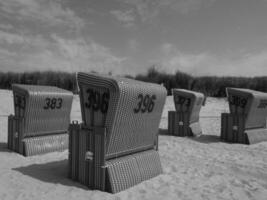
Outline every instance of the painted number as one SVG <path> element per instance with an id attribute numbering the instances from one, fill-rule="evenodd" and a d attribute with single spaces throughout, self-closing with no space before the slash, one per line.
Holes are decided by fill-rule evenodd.
<path id="1" fill-rule="evenodd" d="M 238 106 L 242 108 L 244 108 L 247 104 L 247 99 L 241 97 L 235 96 L 230 95 L 229 97 L 229 101 L 230 105 Z"/>
<path id="2" fill-rule="evenodd" d="M 191 99 L 189 98 L 184 97 L 180 96 L 175 96 L 174 100 L 175 102 L 175 104 L 181 105 L 185 104 L 185 106 L 189 107 L 191 103 Z"/>
<path id="3" fill-rule="evenodd" d="M 17 95 L 15 97 L 15 106 L 22 109 L 25 109 L 26 102 L 25 101 L 25 97 Z"/>
<path id="4" fill-rule="evenodd" d="M 60 109 L 62 106 L 63 101 L 62 98 L 46 98 L 45 101 L 45 107 L 44 105 L 43 109 Z"/>
<path id="5" fill-rule="evenodd" d="M 267 100 L 263 100 L 265 99 L 261 100 L 260 101 L 260 102 L 257 108 L 263 109 L 267 107 Z"/>
<path id="6" fill-rule="evenodd" d="M 94 111 L 98 111 L 100 110 L 103 114 L 107 112 L 108 108 L 109 99 L 110 97 L 109 93 L 105 92 L 101 95 L 99 91 L 95 91 L 92 89 L 87 89 L 86 91 L 88 95 L 87 102 L 85 102 L 85 107 L 89 109 L 93 109 Z"/>
<path id="7" fill-rule="evenodd" d="M 137 106 L 138 107 L 134 108 L 134 113 L 139 113 L 139 112 L 143 113 L 148 112 L 148 113 L 152 112 L 155 104 L 156 97 L 155 95 L 149 96 L 151 95 L 146 95 L 144 96 L 143 94 L 139 94 L 137 98 L 138 100 Z"/>

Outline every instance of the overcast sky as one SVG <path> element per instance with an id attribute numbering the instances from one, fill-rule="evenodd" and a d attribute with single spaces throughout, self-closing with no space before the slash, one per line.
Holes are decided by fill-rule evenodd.
<path id="1" fill-rule="evenodd" d="M 219 75 L 258 76 L 267 75 L 267 0 L 0 0 L 0 71 L 58 70 L 71 72 L 82 71 L 94 71 L 117 74 L 128 74 L 145 73 L 150 66 L 155 65 L 160 70 L 171 73 L 178 70 L 195 75 Z"/>

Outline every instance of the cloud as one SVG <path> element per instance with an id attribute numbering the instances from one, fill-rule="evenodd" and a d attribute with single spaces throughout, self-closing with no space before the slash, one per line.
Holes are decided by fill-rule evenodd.
<path id="1" fill-rule="evenodd" d="M 3 16 L 21 21 L 26 21 L 42 23 L 47 26 L 64 26 L 75 29 L 79 29 L 83 27 L 84 23 L 83 19 L 77 16 L 72 10 L 68 8 L 64 8 L 61 4 L 56 1 L 48 0 L 9 0 L 7 1 L 0 1 L 0 11 Z"/>
<path id="2" fill-rule="evenodd" d="M 80 30 L 84 25 L 85 21 L 76 15 L 76 13 L 65 5 L 64 1 L 52 0 L 10 0 L 6 1 L 0 1 L 0 11 L 2 19 L 0 24 L 0 70 L 5 71 L 13 71 L 50 70 L 60 70 L 72 72 L 79 71 L 96 71 L 106 73 L 110 71 L 114 73 L 123 73 L 124 69 L 122 64 L 125 59 L 115 55 L 110 49 L 97 43 L 88 36 L 83 36 L 83 31 L 78 31 L 73 35 L 65 34 L 65 30 Z M 125 17 L 130 23 L 130 13 L 126 12 Z"/>
<path id="3" fill-rule="evenodd" d="M 14 28 L 11 24 L 0 24 L 0 29 L 5 30 L 10 30 Z"/>
<path id="4" fill-rule="evenodd" d="M 123 70 L 122 63 L 126 58 L 120 58 L 112 54 L 110 49 L 98 44 L 92 40 L 77 39 L 73 40 L 68 40 L 61 38 L 56 35 L 52 35 L 52 37 L 56 43 L 60 53 L 62 57 L 70 61 L 74 67 L 73 68 L 77 70 L 88 71 L 92 70 L 104 73 L 111 71 L 114 73 L 119 73 Z"/>
<path id="5" fill-rule="evenodd" d="M 138 51 L 140 47 L 140 43 L 135 39 L 129 39 L 127 43 L 128 47 L 131 51 L 132 52 L 137 52 Z"/>
<path id="6" fill-rule="evenodd" d="M 38 70 L 43 71 L 41 70 L 59 69 L 64 66 L 66 66 L 66 62 L 62 65 L 63 62 L 58 62 L 61 60 L 57 56 L 57 52 L 55 51 L 56 47 L 49 39 L 45 38 L 41 35 L 30 35 L 32 34 L 25 35 L 0 31 L 0 60 L 1 58 L 0 67 L 1 71 L 19 71 L 21 72 L 33 70 Z"/>
<path id="7" fill-rule="evenodd" d="M 159 0 L 146 0 L 148 1 L 140 0 L 127 0 L 125 1 L 121 1 L 129 5 L 134 9 L 136 14 L 140 17 L 141 21 L 144 22 L 150 21 L 159 14 L 160 8 L 159 10 L 160 2 Z"/>
<path id="8" fill-rule="evenodd" d="M 72 72 L 81 71 L 92 71 L 92 70 L 104 73 L 111 71 L 114 73 L 123 73 L 124 68 L 122 64 L 125 58 L 121 58 L 114 55 L 111 50 L 97 43 L 91 39 L 85 39 L 81 38 L 77 39 L 66 39 L 55 34 L 51 34 L 48 38 L 41 35 L 23 35 L 1 31 L 0 32 L 0 69 L 3 71 L 24 71 L 41 70 L 39 71 L 48 70 L 59 70 Z"/>
<path id="9" fill-rule="evenodd" d="M 130 6 L 140 18 L 142 22 L 150 22 L 154 20 L 163 10 L 167 10 L 167 12 L 177 12 L 180 14 L 184 15 L 202 8 L 202 7 L 206 7 L 211 5 L 215 0 L 163 0 L 119 0 L 122 2 Z"/>
<path id="10" fill-rule="evenodd" d="M 20 35 L 7 32 L 3 31 L 0 30 L 0 44 L 3 43 L 1 44 L 5 43 L 8 44 L 21 43 L 19 44 L 24 43 L 24 37 Z"/>
<path id="11" fill-rule="evenodd" d="M 180 1 L 172 0 L 166 0 L 168 1 L 163 1 L 161 2 L 161 6 L 168 6 L 175 11 L 179 12 L 181 14 L 188 14 L 193 11 L 196 11 L 202 8 L 202 7 L 206 7 L 211 5 L 216 0 L 178 0 Z"/>
<path id="12" fill-rule="evenodd" d="M 167 43 L 161 46 L 162 59 L 155 61 L 162 66 L 161 70 L 171 73 L 173 73 L 178 70 L 189 73 L 193 75 L 200 76 L 207 75 L 230 76 L 267 76 L 266 70 L 267 60 L 267 50 L 265 51 L 243 55 L 238 58 L 232 59 L 215 55 L 205 52 L 197 54 L 189 54 L 179 51 L 174 45 Z"/>
<path id="13" fill-rule="evenodd" d="M 128 10 L 124 11 L 118 10 L 114 10 L 110 11 L 110 12 L 112 16 L 113 16 L 120 22 L 127 27 L 131 27 L 133 26 L 136 19 L 136 17 L 133 10 Z"/>

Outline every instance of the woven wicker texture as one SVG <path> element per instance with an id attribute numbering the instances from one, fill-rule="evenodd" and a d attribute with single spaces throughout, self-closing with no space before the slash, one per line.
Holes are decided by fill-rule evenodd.
<path id="1" fill-rule="evenodd" d="M 131 156 L 135 157 L 136 161 L 138 165 L 138 168 L 140 172 L 141 180 L 143 181 L 148 180 L 158 175 L 163 173 L 163 172 L 159 156 L 158 152 L 153 150 L 149 150 L 139 153 L 134 154 Z"/>
<path id="2" fill-rule="evenodd" d="M 83 184 L 92 189 L 97 189 L 114 193 L 121 191 L 137 184 L 143 181 L 154 177 L 162 173 L 162 169 L 158 152 L 152 149 L 133 154 L 128 155 L 117 158 L 106 160 L 104 154 L 105 129 L 100 127 L 92 128 L 87 128 L 76 123 L 71 123 L 69 131 L 70 135 L 69 152 L 69 174 L 70 178 Z"/>
<path id="3" fill-rule="evenodd" d="M 189 113 L 189 122 L 191 123 L 198 122 L 199 120 L 199 113 L 201 108 L 204 101 L 204 95 L 201 93 L 183 89 L 175 89 L 171 90 L 173 91 L 174 102 L 176 111 L 178 112 L 185 113 L 183 112 Z"/>
<path id="4" fill-rule="evenodd" d="M 248 89 L 236 88 L 226 88 L 226 91 L 229 103 L 230 112 L 233 114 L 240 114 L 245 116 L 245 127 L 246 129 L 257 128 L 262 128 L 266 127 L 267 109 L 267 93 L 265 93 Z"/>
<path id="5" fill-rule="evenodd" d="M 80 89 L 80 93 L 82 116 L 85 125 L 90 126 L 101 126 L 107 128 L 107 134 L 106 151 L 107 155 L 116 157 L 119 154 L 126 154 L 129 152 L 134 152 L 146 147 L 148 148 L 154 146 L 154 142 L 157 132 L 167 92 L 165 88 L 159 85 L 155 84 L 146 83 L 129 79 L 93 74 L 78 73 L 77 78 Z M 94 100 L 101 98 L 109 97 L 107 113 L 103 112 L 100 109 L 89 108 L 90 106 L 92 91 L 98 93 Z M 147 102 L 141 105 L 139 112 L 135 112 L 138 108 L 141 98 L 146 96 L 149 97 L 148 99 L 153 97 L 153 102 L 150 106 L 154 108 L 149 113 L 144 106 Z M 141 112 L 142 108 L 145 112 Z M 95 105 L 96 108 L 99 105 Z"/>
<path id="6" fill-rule="evenodd" d="M 67 133 L 65 134 L 61 134 L 45 136 L 33 137 L 31 137 L 24 139 L 23 140 L 25 150 L 24 154 L 25 156 L 29 156 L 47 153 L 50 152 L 59 151 L 63 151 L 68 148 L 69 137 Z"/>
<path id="7" fill-rule="evenodd" d="M 110 188 L 110 192 L 115 193 L 119 192 L 135 185 L 143 181 L 154 177 L 162 173 L 162 169 L 159 157 L 158 152 L 153 150 L 148 150 L 150 151 L 145 151 L 141 153 L 133 154 L 129 156 L 126 156 L 108 161 L 107 161 L 106 165 L 107 171 L 107 175 L 109 179 Z"/>
<path id="8" fill-rule="evenodd" d="M 247 129 L 245 133 L 248 139 L 248 143 L 251 144 L 259 143 L 260 142 L 267 141 L 267 129 L 265 128 L 260 128 L 258 129 L 248 130 Z"/>
<path id="9" fill-rule="evenodd" d="M 37 86 L 29 85 L 13 84 L 12 86 L 14 97 L 15 117 L 22 117 L 25 119 L 24 130 L 24 136 L 33 136 L 49 134 L 54 133 L 67 132 L 70 121 L 70 114 L 72 103 L 73 96 L 72 92 L 67 91 L 56 87 L 48 86 Z"/>
<path id="10" fill-rule="evenodd" d="M 125 156 L 124 157 L 107 161 L 106 165 L 107 169 L 108 176 L 110 183 L 110 188 L 112 193 L 116 193 L 120 191 L 124 190 L 137 184 L 141 182 L 141 176 L 138 165 L 134 156 Z"/>

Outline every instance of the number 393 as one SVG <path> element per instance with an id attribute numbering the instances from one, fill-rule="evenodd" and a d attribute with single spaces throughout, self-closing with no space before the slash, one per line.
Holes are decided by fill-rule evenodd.
<path id="1" fill-rule="evenodd" d="M 139 112 L 143 113 L 147 112 L 149 113 L 153 111 L 155 103 L 154 101 L 156 100 L 156 95 L 151 95 L 153 96 L 148 95 L 148 94 L 144 96 L 143 94 L 139 94 L 137 98 L 138 98 L 137 108 L 136 106 L 134 109 L 134 113 L 139 113 Z"/>

